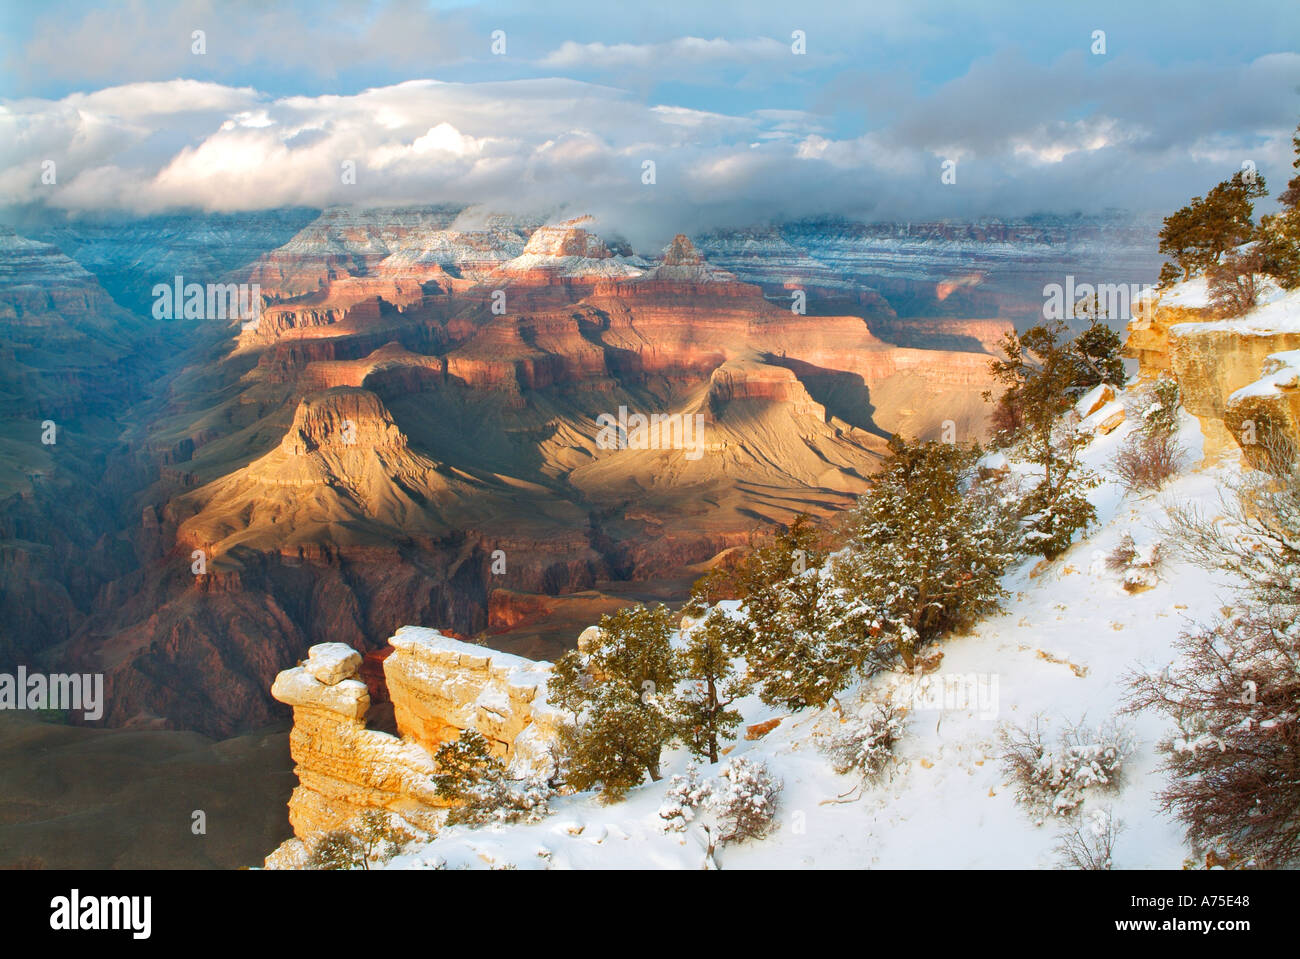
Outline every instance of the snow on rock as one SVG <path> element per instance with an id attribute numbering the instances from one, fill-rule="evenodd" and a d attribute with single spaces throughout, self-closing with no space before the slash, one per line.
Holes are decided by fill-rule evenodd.
<path id="1" fill-rule="evenodd" d="M 1079 429 L 1085 432 L 1107 434 L 1116 429 L 1125 420 L 1125 409 L 1123 403 L 1117 400 L 1113 400 L 1098 407 L 1080 422 Z"/>
<path id="2" fill-rule="evenodd" d="M 1211 307 L 1189 305 L 1200 300 L 1192 295 L 1201 281 L 1190 281 L 1172 288 L 1153 300 L 1143 302 L 1129 325 L 1125 353 L 1138 359 L 1142 377 L 1172 374 L 1178 381 L 1184 407 L 1200 420 L 1207 466 L 1224 457 L 1235 458 L 1243 448 L 1243 436 L 1253 437 L 1254 429 L 1243 429 L 1249 422 L 1258 426 L 1262 418 L 1281 424 L 1300 441 L 1300 394 L 1285 398 L 1267 384 L 1251 390 L 1252 385 L 1279 369 L 1268 365 L 1274 355 L 1300 350 L 1300 290 L 1288 292 L 1271 283 L 1264 284 L 1257 306 L 1238 318 L 1217 319 Z"/>
<path id="3" fill-rule="evenodd" d="M 1101 383 L 1087 392 L 1075 405 L 1075 412 L 1081 420 L 1085 420 L 1104 406 L 1115 401 L 1117 394 L 1115 388 L 1109 384 Z"/>
<path id="4" fill-rule="evenodd" d="M 1294 390 L 1300 386 L 1300 349 L 1271 354 L 1263 365 L 1261 378 L 1233 393 L 1229 399 L 1229 404 L 1251 397 L 1280 395 L 1285 391 Z"/>
<path id="5" fill-rule="evenodd" d="M 1258 305 L 1240 317 L 1200 323 L 1179 323 L 1170 328 L 1171 336 L 1202 334 L 1209 333 L 1232 333 L 1244 336 L 1269 336 L 1281 333 L 1300 333 L 1300 290 L 1288 292 L 1273 284 L 1265 286 L 1259 295 Z"/>
<path id="6" fill-rule="evenodd" d="M 319 682 L 327 686 L 333 686 L 356 675 L 362 660 L 361 655 L 351 647 L 343 643 L 331 642 L 316 645 L 310 648 L 304 668 Z"/>
<path id="7" fill-rule="evenodd" d="M 279 701 L 295 707 L 306 707 L 330 711 L 359 721 L 368 710 L 370 702 L 368 690 L 364 682 L 352 678 L 328 684 L 323 683 L 302 666 L 278 673 L 272 687 L 272 696 Z"/>
<path id="8" fill-rule="evenodd" d="M 456 739 L 464 728 L 473 728 L 484 735 L 503 760 L 531 769 L 547 762 L 545 749 L 561 716 L 545 700 L 545 686 L 552 665 L 455 640 L 432 628 L 402 627 L 389 641 L 395 652 L 384 661 L 384 671 L 400 734 L 433 754 L 443 742 Z M 520 737 L 535 725 L 527 737 Z"/>

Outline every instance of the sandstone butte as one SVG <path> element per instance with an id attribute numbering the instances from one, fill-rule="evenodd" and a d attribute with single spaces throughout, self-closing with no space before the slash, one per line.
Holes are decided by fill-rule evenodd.
<path id="1" fill-rule="evenodd" d="M 1204 279 L 1194 279 L 1140 301 L 1128 326 L 1126 354 L 1138 360 L 1141 377 L 1173 376 L 1179 382 L 1184 408 L 1198 418 L 1205 438 L 1204 453 L 1206 465 L 1240 449 L 1252 463 L 1261 449 L 1256 441 L 1272 427 L 1300 441 L 1300 291 L 1267 290 L 1260 305 L 1240 318 L 1224 319 L 1209 306 Z"/>
<path id="2" fill-rule="evenodd" d="M 323 833 L 353 824 L 362 812 L 373 809 L 395 815 L 419 831 L 434 832 L 449 803 L 435 794 L 433 756 L 440 744 L 457 738 L 463 729 L 474 728 L 487 738 L 495 754 L 518 773 L 546 773 L 552 765 L 550 750 L 561 714 L 546 702 L 545 691 L 550 665 L 453 639 L 432 628 L 403 627 L 390 639 L 391 653 L 383 661 L 383 672 L 397 727 L 397 736 L 366 727 L 372 696 L 358 675 L 363 657 L 342 642 L 313 645 L 305 662 L 276 676 L 271 695 L 294 709 L 290 748 L 299 782 L 289 801 L 289 819 L 295 835 L 266 858 L 268 868 L 300 866 L 312 841 Z"/>

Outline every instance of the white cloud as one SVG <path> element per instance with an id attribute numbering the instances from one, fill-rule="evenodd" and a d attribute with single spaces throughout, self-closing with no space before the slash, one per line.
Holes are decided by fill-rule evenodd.
<path id="1" fill-rule="evenodd" d="M 709 39 L 687 36 L 660 43 L 644 44 L 623 43 L 609 44 L 598 42 L 584 44 L 568 41 L 542 58 L 541 65 L 562 69 L 621 70 L 653 67 L 670 70 L 675 66 L 696 64 L 753 63 L 791 56 L 791 45 L 769 38 L 731 40 L 720 38 Z"/>
<path id="2" fill-rule="evenodd" d="M 148 212 L 183 206 L 227 211 L 291 205 L 473 203 L 516 213 L 597 212 L 636 242 L 639 228 L 651 244 L 691 225 L 757 221 L 778 213 L 893 217 L 961 216 L 1117 206 L 1156 209 L 1198 193 L 1252 159 L 1275 187 L 1289 172 L 1290 109 L 1262 94 L 1300 79 L 1300 55 L 1277 55 L 1226 73 L 1221 68 L 1177 71 L 1118 61 L 1082 81 L 1071 58 L 1046 67 L 1007 56 L 983 61 L 927 97 L 901 96 L 890 122 L 851 136 L 835 130 L 831 118 L 803 110 L 767 108 L 742 115 L 643 102 L 615 87 L 561 78 L 460 83 L 421 79 L 344 95 L 273 97 L 253 89 L 181 80 L 129 84 L 52 100 L 0 100 L 0 204 Z M 958 186 L 940 185 L 940 159 L 959 159 Z M 1169 86 L 1178 85 L 1198 106 L 1170 113 Z M 41 163 L 58 162 L 58 185 L 41 184 Z M 656 162 L 656 185 L 640 182 L 645 160 Z M 355 164 L 356 183 L 344 183 L 343 164 Z"/>

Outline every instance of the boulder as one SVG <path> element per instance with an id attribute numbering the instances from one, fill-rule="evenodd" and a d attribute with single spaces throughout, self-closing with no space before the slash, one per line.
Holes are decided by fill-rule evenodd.
<path id="1" fill-rule="evenodd" d="M 362 661 L 360 653 L 344 643 L 332 642 L 315 645 L 310 648 L 304 668 L 320 683 L 327 686 L 334 686 L 342 681 L 356 676 Z"/>

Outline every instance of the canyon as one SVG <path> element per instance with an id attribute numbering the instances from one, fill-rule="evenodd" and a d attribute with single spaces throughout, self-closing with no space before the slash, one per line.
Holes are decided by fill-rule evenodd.
<path id="1" fill-rule="evenodd" d="M 275 677 L 320 643 L 342 643 L 360 652 L 375 732 L 398 732 L 384 677 L 389 636 L 414 623 L 496 654 L 553 659 L 587 625 L 631 601 L 679 601 L 702 571 L 727 562 L 756 535 L 801 513 L 830 518 L 865 488 L 890 432 L 934 436 L 948 421 L 965 436 L 984 430 L 988 360 L 1006 329 L 1039 307 L 1041 287 L 1088 262 L 1106 279 L 1148 279 L 1132 223 L 1106 217 L 1013 224 L 870 226 L 827 219 L 676 238 L 641 251 L 586 217 L 547 221 L 443 207 L 108 218 L 14 218 L 19 230 L 0 232 L 0 405 L 0 660 L 43 670 L 103 672 L 108 710 L 98 729 L 2 717 L 7 743 L 74 763 L 90 747 L 141 783 L 163 783 L 187 762 L 248 828 L 221 847 L 150 840 L 165 861 L 195 865 L 254 861 L 282 835 L 288 751 L 267 768 L 269 744 L 285 744 L 291 711 L 269 693 Z M 15 848 L 52 849 L 73 814 L 93 823 L 115 801 L 105 774 L 102 795 L 66 795 L 54 781 L 29 782 L 3 825 Z M 178 275 L 199 283 L 258 283 L 265 303 L 255 330 L 220 319 L 153 320 L 150 291 Z M 621 409 L 703 423 L 698 449 L 639 448 L 634 431 L 602 446 L 599 423 Z M 93 853 L 104 865 L 144 860 L 111 829 Z M 271 785 L 252 796 L 239 783 L 243 766 Z"/>
<path id="2" fill-rule="evenodd" d="M 219 737 L 273 722 L 283 714 L 265 692 L 276 672 L 314 643 L 337 640 L 364 652 L 379 649 L 399 626 L 425 622 L 534 658 L 554 655 L 568 642 L 563 633 L 598 608 L 645 596 L 681 597 L 690 581 L 762 530 L 805 513 L 827 518 L 864 490 L 892 432 L 932 437 L 949 421 L 962 436 L 984 430 L 989 345 L 1008 325 L 996 319 L 929 319 L 903 347 L 872 331 L 905 326 L 881 298 L 855 313 L 798 313 L 710 261 L 683 235 L 648 259 L 594 232 L 586 217 L 533 227 L 491 217 L 462 228 L 452 210 L 328 211 L 288 241 L 220 280 L 259 284 L 266 302 L 256 329 L 227 328 L 202 361 L 176 371 L 139 430 L 138 442 L 156 473 L 136 497 L 140 526 L 129 534 L 141 564 L 129 577 L 107 584 L 68 640 L 66 657 L 106 673 L 109 724 L 190 728 Z M 599 419 L 623 408 L 703 422 L 700 449 L 601 448 Z"/>
<path id="3" fill-rule="evenodd" d="M 384 678 L 389 636 L 414 623 L 493 654 L 552 659 L 602 614 L 634 601 L 680 601 L 695 578 L 801 512 L 827 520 L 866 489 L 890 433 L 982 435 L 990 355 L 1012 323 L 1041 306 L 1041 288 L 1087 260 L 1107 279 L 1148 279 L 1127 228 L 1105 218 L 1030 224 L 870 226 L 822 220 L 676 238 L 640 251 L 587 217 L 546 221 L 438 207 L 33 222 L 0 236 L 0 399 L 6 413 L 0 436 L 0 654 L 7 665 L 105 674 L 108 730 L 36 723 L 12 731 L 23 745 L 49 741 L 75 756 L 89 735 L 146 781 L 164 775 L 168 748 L 142 748 L 153 736 L 202 735 L 187 753 L 207 769 L 206 750 L 288 732 L 289 709 L 269 693 L 275 678 L 320 643 L 343 643 L 364 656 L 359 671 L 373 700 L 367 722 L 383 733 L 397 730 Z M 265 303 L 255 330 L 221 319 L 153 320 L 149 291 L 178 274 L 188 281 L 259 284 Z M 601 422 L 621 409 L 703 423 L 700 445 L 600 443 Z M 283 795 L 258 798 L 270 835 L 282 826 Z M 177 862 L 209 863 L 205 856 L 163 844 Z M 244 801 L 237 777 L 220 779 L 234 805 Z M 45 421 L 55 422 L 57 443 L 41 443 Z M 56 790 L 17 818 L 60 800 Z"/>

